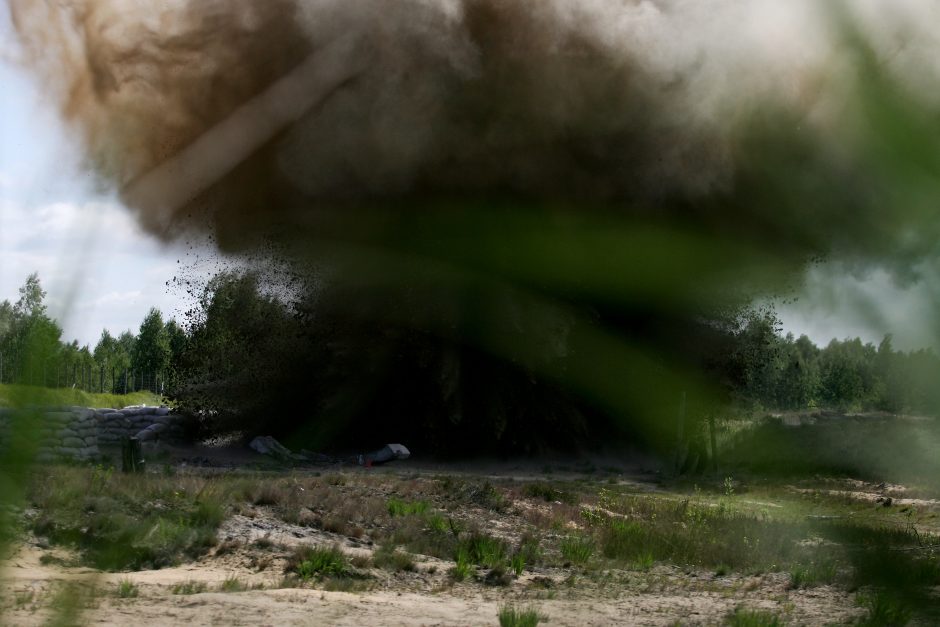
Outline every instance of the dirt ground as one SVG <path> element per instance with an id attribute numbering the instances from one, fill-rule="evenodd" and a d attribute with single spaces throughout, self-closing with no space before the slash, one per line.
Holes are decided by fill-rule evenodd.
<path id="1" fill-rule="evenodd" d="M 262 505 L 231 513 L 219 531 L 220 546 L 196 561 L 175 567 L 123 573 L 106 573 L 70 565 L 70 554 L 31 536 L 19 544 L 4 570 L 4 625 L 43 625 L 62 601 L 61 591 L 72 584 L 82 607 L 81 620 L 92 625 L 403 625 L 496 625 L 500 606 L 535 607 L 549 625 L 720 625 L 736 608 L 763 609 L 785 617 L 789 624 L 847 624 L 862 614 L 850 595 L 832 585 L 790 590 L 788 574 L 779 572 L 750 575 L 690 569 L 660 563 L 643 570 L 618 569 L 582 570 L 572 565 L 532 567 L 505 586 L 488 586 L 475 579 L 455 583 L 447 573 L 453 562 L 416 554 L 414 571 L 394 572 L 370 567 L 368 585 L 354 590 L 329 590 L 321 586 L 283 587 L 285 550 L 298 545 L 338 546 L 351 558 L 369 558 L 377 548 L 367 535 L 332 532 L 314 526 L 286 523 Z M 355 480 L 367 473 L 377 493 L 387 495 L 382 480 L 419 482 L 442 471 L 440 466 L 405 463 L 368 470 L 350 467 L 338 471 Z M 510 513 L 497 515 L 484 509 L 467 508 L 463 514 L 492 533 L 510 532 L 537 508 L 550 506 L 521 500 L 511 503 Z M 523 465 L 494 462 L 468 467 L 444 467 L 447 473 L 501 480 L 545 477 L 544 463 Z M 638 468 L 596 480 L 608 484 L 615 480 L 652 493 L 660 489 L 648 469 Z M 576 469 L 557 463 L 552 478 L 583 477 Z M 122 581 L 136 585 L 136 596 L 122 598 L 116 593 Z M 238 580 L 238 591 L 224 591 L 226 580 Z M 192 593 L 180 593 L 181 586 L 190 586 Z"/>

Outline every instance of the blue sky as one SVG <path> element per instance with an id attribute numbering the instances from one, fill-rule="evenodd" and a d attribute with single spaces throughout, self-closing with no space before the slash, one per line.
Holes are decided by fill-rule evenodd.
<path id="1" fill-rule="evenodd" d="M 65 338 L 94 345 L 104 327 L 116 332 L 129 328 L 136 330 L 150 306 L 156 306 L 171 316 L 182 304 L 180 296 L 167 289 L 165 283 L 175 275 L 178 261 L 192 263 L 188 245 L 165 246 L 146 236 L 137 227 L 130 213 L 106 190 L 96 189 L 94 178 L 81 168 L 79 155 L 74 142 L 29 77 L 9 63 L 0 61 L 0 247 L 0 299 L 16 300 L 18 288 L 30 272 L 38 272 L 47 292 L 50 311 L 63 325 Z"/>

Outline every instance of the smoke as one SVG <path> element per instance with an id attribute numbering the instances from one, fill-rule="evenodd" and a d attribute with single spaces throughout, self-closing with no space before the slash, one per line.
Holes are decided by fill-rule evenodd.
<path id="1" fill-rule="evenodd" d="M 831 16 L 815 2 L 656 0 L 414 0 L 345 2 L 336 0 L 178 0 L 156 4 L 133 0 L 76 0 L 53 2 L 10 0 L 13 20 L 22 41 L 23 60 L 41 76 L 85 146 L 91 165 L 105 182 L 120 189 L 145 226 L 160 237 L 173 237 L 189 226 L 220 230 L 224 246 L 241 247 L 263 224 L 306 221 L 313 208 L 442 195 L 499 195 L 540 201 L 566 199 L 635 208 L 710 197 L 734 191 L 742 162 L 755 157 L 740 145 L 755 110 L 770 105 L 827 142 L 838 143 L 836 124 L 845 115 L 853 78 L 853 57 L 833 32 Z M 930 2 L 871 2 L 853 3 L 852 20 L 902 81 L 937 73 L 936 46 L 926 27 L 938 11 Z"/>
<path id="2" fill-rule="evenodd" d="M 720 341 L 700 314 L 786 287 L 812 260 L 829 256 L 863 272 L 877 264 L 909 282 L 935 252 L 940 233 L 936 202 L 940 169 L 936 116 L 940 50 L 929 26 L 938 23 L 940 7 L 926 0 L 862 0 L 850 3 L 763 0 L 176 0 L 156 5 L 140 0 L 7 0 L 22 46 L 22 61 L 44 80 L 104 184 L 115 187 L 149 232 L 169 240 L 192 230 L 208 232 L 224 251 L 253 251 L 274 241 L 307 275 L 319 277 L 313 316 L 369 318 L 476 346 L 545 379 L 575 388 L 615 414 L 654 415 L 676 391 L 695 388 L 680 356 Z M 626 371 L 636 385 L 625 391 L 619 374 Z M 325 265 L 316 255 L 339 253 Z M 349 371 L 372 371 L 357 361 Z M 395 365 L 388 372 L 416 374 Z M 549 350 L 560 337 L 564 351 Z"/>

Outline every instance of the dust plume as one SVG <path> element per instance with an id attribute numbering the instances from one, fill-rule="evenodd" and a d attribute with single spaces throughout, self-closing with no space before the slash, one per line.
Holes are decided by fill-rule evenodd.
<path id="1" fill-rule="evenodd" d="M 37 70 L 86 147 L 91 166 L 108 183 L 117 187 L 151 232 L 171 238 L 188 226 L 218 230 L 223 246 L 239 248 L 270 224 L 308 223 L 315 208 L 448 196 L 508 197 L 537 202 L 563 200 L 612 206 L 621 213 L 686 213 L 702 199 L 734 193 L 755 155 L 746 140 L 757 109 L 772 107 L 795 134 L 822 144 L 816 159 L 843 173 L 845 126 L 859 66 L 833 27 L 832 13 L 815 2 L 651 0 L 395 0 L 173 1 L 157 5 L 135 0 L 74 0 L 55 2 L 9 0 L 25 63 Z M 851 20 L 895 79 L 912 85 L 937 76 L 935 47 L 925 27 L 939 17 L 931 2 L 852 2 Z M 826 252 L 842 214 L 820 216 L 822 233 L 779 215 L 764 229 L 810 253 Z M 737 225 L 752 208 L 700 209 L 694 224 Z"/>

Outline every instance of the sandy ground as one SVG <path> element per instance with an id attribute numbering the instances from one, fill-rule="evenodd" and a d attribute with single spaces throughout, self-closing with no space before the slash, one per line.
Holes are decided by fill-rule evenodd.
<path id="1" fill-rule="evenodd" d="M 647 571 L 615 570 L 588 573 L 572 568 L 541 568 L 524 574 L 505 587 L 490 587 L 477 581 L 453 582 L 446 573 L 453 563 L 418 554 L 416 572 L 391 573 L 372 567 L 366 589 L 350 592 L 321 589 L 317 584 L 300 588 L 281 587 L 285 560 L 281 557 L 265 558 L 270 563 L 258 568 L 259 555 L 251 543 L 262 537 L 284 548 L 304 544 L 341 547 L 349 556 L 369 556 L 375 547 L 369 542 L 305 526 L 291 525 L 261 509 L 229 516 L 219 531 L 219 539 L 231 547 L 222 554 L 218 549 L 196 561 L 172 568 L 124 573 L 103 573 L 89 569 L 66 566 L 71 556 L 60 548 L 50 548 L 34 537 L 19 545 L 3 570 L 1 625 L 44 625 L 60 601 L 59 593 L 68 583 L 83 591 L 82 621 L 91 625 L 324 625 L 457 626 L 498 625 L 497 610 L 504 605 L 536 608 L 550 626 L 653 625 L 719 625 L 737 606 L 770 611 L 785 618 L 790 625 L 847 624 L 865 613 L 844 590 L 829 586 L 791 590 L 786 572 L 752 576 L 692 570 L 658 564 Z M 478 478 L 529 480 L 547 477 L 543 466 L 478 462 L 465 473 Z M 412 463 L 373 469 L 369 473 L 423 476 L 438 474 L 459 475 L 453 466 Z M 629 483 L 636 491 L 659 491 L 648 468 L 620 474 L 617 483 Z M 135 598 L 118 598 L 118 584 L 125 579 L 134 583 L 139 591 Z M 248 590 L 226 593 L 219 589 L 227 578 L 237 578 Z M 189 582 L 199 582 L 206 590 L 193 594 L 177 594 L 174 588 Z M 245 461 L 219 458 L 205 468 L 208 472 L 225 472 L 224 466 Z M 580 475 L 580 470 L 558 462 L 551 476 Z M 499 534 L 500 520 L 482 520 L 487 531 Z M 533 505 L 518 501 L 514 506 L 520 511 Z"/>
<path id="2" fill-rule="evenodd" d="M 785 575 L 716 578 L 706 573 L 688 573 L 662 566 L 644 574 L 646 585 L 578 585 L 556 588 L 555 598 L 529 594 L 533 576 L 518 579 L 509 590 L 497 590 L 470 583 L 431 588 L 425 592 L 402 591 L 394 580 L 365 592 L 342 592 L 303 588 L 265 589 L 230 593 L 211 591 L 188 595 L 172 594 L 173 584 L 196 581 L 205 583 L 209 590 L 216 589 L 226 577 L 237 576 L 248 584 L 276 586 L 278 578 L 274 573 L 254 573 L 235 564 L 232 559 L 207 559 L 181 567 L 130 573 L 98 573 L 93 570 L 40 564 L 40 556 L 47 551 L 34 546 L 22 546 L 5 570 L 5 588 L 21 598 L 7 601 L 4 625 L 42 625 L 49 617 L 57 585 L 69 581 L 81 585 L 89 594 L 82 618 L 90 625 L 317 625 L 358 626 L 363 625 L 428 626 L 495 625 L 500 605 L 532 606 L 548 618 L 549 625 L 626 625 L 717 624 L 739 605 L 787 614 L 794 624 L 846 623 L 861 613 L 844 594 L 828 587 L 788 592 Z M 119 599 L 115 593 L 120 580 L 131 580 L 140 588 L 137 598 Z"/>

